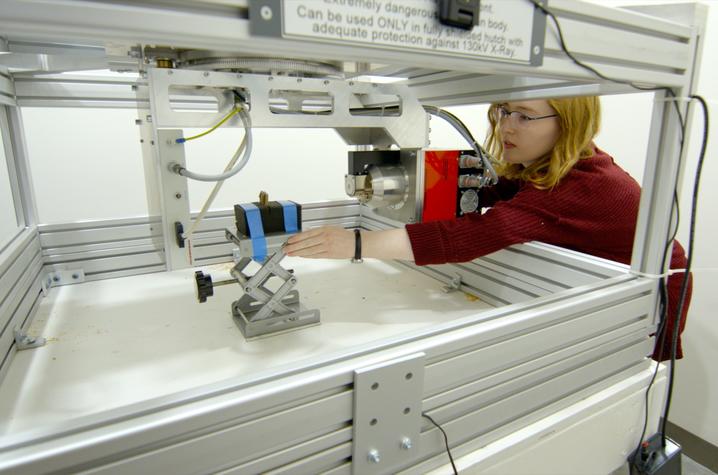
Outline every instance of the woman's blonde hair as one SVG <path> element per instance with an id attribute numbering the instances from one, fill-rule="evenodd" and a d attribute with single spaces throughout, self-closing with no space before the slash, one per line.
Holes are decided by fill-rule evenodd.
<path id="1" fill-rule="evenodd" d="M 496 110 L 501 103 L 492 104 L 489 109 L 488 116 L 491 125 L 486 142 L 486 148 L 491 155 L 499 160 L 497 171 L 499 175 L 511 179 L 519 179 L 530 182 L 539 189 L 551 189 L 562 179 L 579 160 L 593 155 L 593 139 L 600 130 L 600 105 L 599 98 L 595 96 L 548 99 L 548 103 L 556 112 L 561 130 L 559 138 L 551 151 L 528 166 L 508 163 L 502 160 L 503 146 L 496 117 Z"/>

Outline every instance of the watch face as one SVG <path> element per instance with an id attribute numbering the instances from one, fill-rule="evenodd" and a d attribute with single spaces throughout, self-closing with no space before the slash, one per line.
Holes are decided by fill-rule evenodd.
<path id="1" fill-rule="evenodd" d="M 479 203 L 479 199 L 478 194 L 475 190 L 470 189 L 463 192 L 460 201 L 459 205 L 461 214 L 471 213 L 477 211 Z"/>

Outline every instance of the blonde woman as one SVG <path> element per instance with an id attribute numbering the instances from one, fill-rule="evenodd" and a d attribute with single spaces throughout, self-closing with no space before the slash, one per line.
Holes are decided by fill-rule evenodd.
<path id="1" fill-rule="evenodd" d="M 290 238 L 285 248 L 288 255 L 312 258 L 350 258 L 354 256 L 356 240 L 360 240 L 362 257 L 409 260 L 421 265 L 469 261 L 511 245 L 536 240 L 624 263 L 630 263 L 640 196 L 639 184 L 592 142 L 600 127 L 600 105 L 597 97 L 517 101 L 492 104 L 488 113 L 491 129 L 487 144 L 490 153 L 499 159 L 499 184 L 481 190 L 480 201 L 482 207 L 491 207 L 486 212 L 470 214 L 455 220 L 410 224 L 398 229 L 371 232 L 362 230 L 358 237 L 353 231 L 335 227 L 323 227 L 301 233 Z M 671 338 L 682 274 L 668 278 L 668 331 L 662 348 L 657 348 L 653 358 L 662 359 L 670 358 Z M 683 248 L 675 241 L 670 268 L 685 268 L 686 260 Z M 682 333 L 691 294 L 689 290 L 684 307 L 681 328 Z M 676 357 L 682 357 L 680 339 Z"/>

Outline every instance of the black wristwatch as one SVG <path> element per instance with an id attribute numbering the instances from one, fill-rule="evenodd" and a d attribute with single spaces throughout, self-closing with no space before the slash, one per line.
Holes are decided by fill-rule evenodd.
<path id="1" fill-rule="evenodd" d="M 355 239 L 355 249 L 354 256 L 351 261 L 353 263 L 363 263 L 361 248 L 361 233 L 359 229 L 354 229 Z"/>

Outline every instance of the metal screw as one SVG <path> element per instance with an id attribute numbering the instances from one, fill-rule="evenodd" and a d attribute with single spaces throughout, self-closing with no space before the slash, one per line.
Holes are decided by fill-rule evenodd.
<path id="1" fill-rule="evenodd" d="M 176 199 L 180 199 L 182 198 L 182 194 L 180 193 L 176 193 L 175 196 Z"/>
<path id="2" fill-rule="evenodd" d="M 302 78 L 297 78 L 297 83 L 301 83 L 302 82 Z"/>
<path id="3" fill-rule="evenodd" d="M 60 280 L 59 276 L 53 276 L 52 279 L 55 282 L 59 282 Z"/>
<path id="4" fill-rule="evenodd" d="M 330 83 L 330 81 L 328 80 L 324 80 L 323 83 L 325 85 L 329 85 Z"/>
<path id="5" fill-rule="evenodd" d="M 172 75 L 173 73 L 173 71 L 172 70 L 168 70 L 168 75 Z"/>
<path id="6" fill-rule="evenodd" d="M 353 86 L 354 84 L 354 82 L 350 81 L 349 84 L 349 86 Z"/>
<path id="7" fill-rule="evenodd" d="M 270 21 L 271 20 L 273 16 L 273 12 L 271 8 L 270 7 L 265 5 L 261 7 L 260 12 L 261 17 L 266 21 Z"/>
<path id="8" fill-rule="evenodd" d="M 273 80 L 273 76 L 269 76 L 268 79 L 268 81 L 272 81 Z"/>
<path id="9" fill-rule="evenodd" d="M 406 437 L 404 437 L 401 442 L 401 448 L 405 450 L 408 450 L 412 448 L 412 442 L 410 438 Z"/>
<path id="10" fill-rule="evenodd" d="M 371 449 L 373 450 L 370 450 L 367 457 L 370 462 L 375 463 L 379 463 L 381 459 L 380 460 L 380 455 L 378 451 L 375 449 Z"/>
<path id="11" fill-rule="evenodd" d="M 540 46 L 537 45 L 533 47 L 533 53 L 534 55 L 538 55 L 540 52 L 541 51 Z"/>
<path id="12" fill-rule="evenodd" d="M 208 77 L 209 76 L 209 72 L 205 71 L 203 74 L 204 77 Z"/>
<path id="13" fill-rule="evenodd" d="M 72 276 L 72 278 L 76 280 L 79 279 L 79 274 L 75 273 L 73 273 Z"/>

